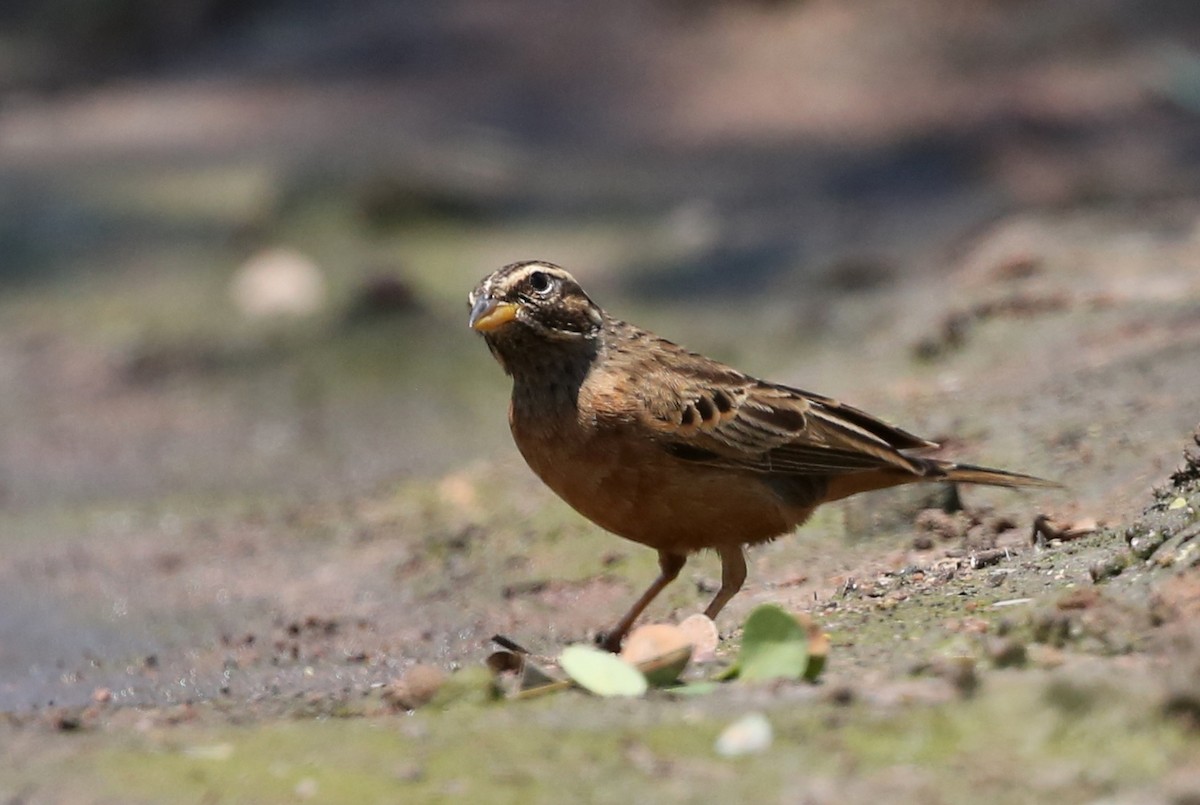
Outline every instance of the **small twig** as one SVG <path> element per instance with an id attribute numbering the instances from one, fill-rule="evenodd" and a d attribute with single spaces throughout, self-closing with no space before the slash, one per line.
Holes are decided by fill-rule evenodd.
<path id="1" fill-rule="evenodd" d="M 520 654 L 531 655 L 532 652 L 503 635 L 496 634 L 491 637 L 491 641 L 502 648 Z"/>

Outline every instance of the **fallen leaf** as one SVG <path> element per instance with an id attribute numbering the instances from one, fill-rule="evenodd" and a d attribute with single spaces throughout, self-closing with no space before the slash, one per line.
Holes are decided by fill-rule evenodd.
<path id="1" fill-rule="evenodd" d="M 597 695 L 608 697 L 625 696 L 641 696 L 648 690 L 647 678 L 636 668 L 617 656 L 587 645 L 573 645 L 564 649 L 559 660 L 562 669 L 579 686 Z"/>
<path id="2" fill-rule="evenodd" d="M 667 688 L 666 692 L 675 695 L 685 696 L 706 695 L 715 691 L 719 688 L 719 683 L 711 681 L 698 681 Z"/>
<path id="3" fill-rule="evenodd" d="M 637 628 L 630 634 L 620 655 L 623 660 L 636 667 L 644 674 L 651 685 L 661 686 L 675 682 L 686 667 L 692 655 L 693 649 L 685 634 L 680 628 L 670 624 L 651 624 Z"/>
<path id="4" fill-rule="evenodd" d="M 748 618 L 743 629 L 742 645 L 734 675 L 750 681 L 762 681 L 776 679 L 800 679 L 807 669 L 809 637 L 805 629 L 793 615 L 774 605 L 764 605 L 755 609 Z"/>
<path id="5" fill-rule="evenodd" d="M 508 698 L 531 698 L 570 687 L 570 681 L 556 679 L 529 659 L 528 655 L 510 651 L 495 651 L 485 661 L 492 676 L 493 687 Z"/>
<path id="6" fill-rule="evenodd" d="M 710 661 L 715 658 L 715 654 L 719 643 L 719 634 L 715 623 L 702 613 L 696 613 L 683 620 L 678 626 L 693 647 L 692 659 L 696 662 L 701 663 Z"/>

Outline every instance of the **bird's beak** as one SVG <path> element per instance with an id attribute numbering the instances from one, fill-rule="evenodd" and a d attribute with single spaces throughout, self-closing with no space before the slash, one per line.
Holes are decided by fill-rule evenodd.
<path id="1" fill-rule="evenodd" d="M 493 331 L 516 318 L 518 306 L 513 303 L 496 300 L 486 296 L 481 296 L 473 305 L 469 317 L 468 326 L 476 331 L 485 332 Z"/>

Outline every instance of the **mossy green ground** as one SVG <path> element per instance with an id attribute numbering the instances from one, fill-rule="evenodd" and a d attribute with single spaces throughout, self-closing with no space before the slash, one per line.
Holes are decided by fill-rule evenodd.
<path id="1" fill-rule="evenodd" d="M 301 799 L 335 803 L 464 799 L 494 802 L 624 801 L 666 797 L 673 801 L 790 800 L 846 789 L 857 802 L 873 795 L 896 801 L 1082 802 L 1157 786 L 1172 769 L 1197 760 L 1196 740 L 1181 724 L 1157 718 L 1152 702 L 1096 679 L 1051 680 L 1043 673 L 1011 672 L 992 674 L 978 697 L 948 702 L 838 705 L 802 689 L 729 686 L 703 700 L 671 700 L 661 694 L 644 701 L 602 701 L 576 693 L 514 705 L 457 703 L 408 715 L 369 718 L 293 720 L 238 727 L 184 725 L 63 737 L 72 744 L 67 775 L 61 745 L 47 754 L 33 753 L 29 736 L 12 736 L 3 783 L 7 794 L 36 789 L 42 798 L 113 802 L 292 802 Z M 728 723 L 747 710 L 763 710 L 772 724 L 776 738 L 767 752 L 740 758 L 719 758 L 712 749 L 716 737 Z"/>

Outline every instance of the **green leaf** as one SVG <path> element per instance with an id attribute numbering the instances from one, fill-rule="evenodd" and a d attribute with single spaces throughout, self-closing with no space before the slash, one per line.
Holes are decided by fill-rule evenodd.
<path id="1" fill-rule="evenodd" d="M 764 605 L 755 609 L 748 618 L 744 626 L 742 643 L 736 668 L 740 678 L 752 681 L 779 679 L 800 679 L 805 673 L 808 663 L 808 647 L 809 639 L 805 629 L 791 614 L 774 605 Z"/>
<path id="2" fill-rule="evenodd" d="M 736 679 L 740 675 L 741 669 L 741 662 L 740 657 L 730 665 L 722 670 L 711 679 L 717 682 L 722 682 Z"/>
<path id="3" fill-rule="evenodd" d="M 636 668 L 615 655 L 587 645 L 573 645 L 564 649 L 559 659 L 562 669 L 578 685 L 595 694 L 608 697 L 619 696 L 640 696 L 645 694 L 648 688 L 646 677 Z"/>
<path id="4" fill-rule="evenodd" d="M 719 687 L 716 682 L 708 681 L 699 681 L 663 688 L 666 693 L 677 696 L 693 696 L 706 695 L 716 691 Z"/>

